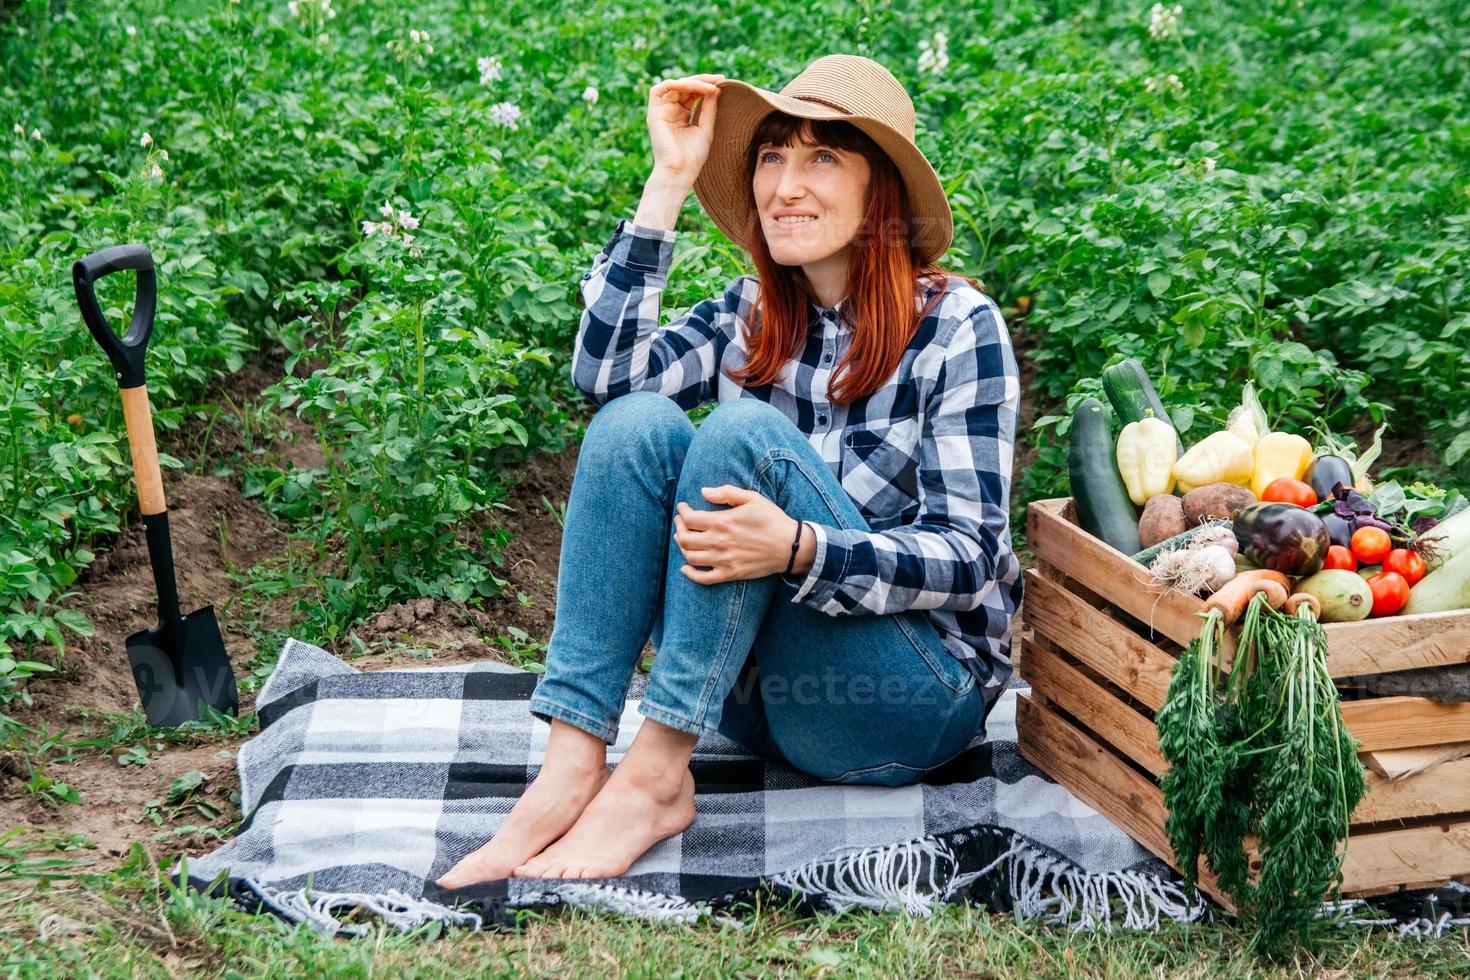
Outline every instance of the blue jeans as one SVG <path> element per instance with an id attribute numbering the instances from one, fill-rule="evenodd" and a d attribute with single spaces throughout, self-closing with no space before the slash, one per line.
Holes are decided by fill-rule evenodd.
<path id="1" fill-rule="evenodd" d="M 925 612 L 831 616 L 792 600 L 797 590 L 778 574 L 710 585 L 696 583 L 678 570 L 686 563 L 671 526 L 677 500 L 701 510 L 728 509 L 705 501 L 700 488 L 729 484 L 759 491 L 793 517 L 845 528 L 871 529 L 807 437 L 781 411 L 754 397 L 719 404 L 697 428 L 673 401 L 654 392 L 633 392 L 605 403 L 592 419 L 581 447 L 566 512 L 558 579 L 557 609 L 543 677 L 530 700 L 530 711 L 544 721 L 561 720 L 614 743 L 634 667 L 650 634 L 656 652 L 641 714 L 684 732 L 719 733 L 762 756 L 786 762 L 822 780 L 904 786 L 960 753 L 983 728 L 987 706 L 972 674 L 942 646 Z"/>

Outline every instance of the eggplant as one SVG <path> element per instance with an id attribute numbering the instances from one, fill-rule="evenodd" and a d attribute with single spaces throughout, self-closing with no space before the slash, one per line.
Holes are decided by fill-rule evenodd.
<path id="1" fill-rule="evenodd" d="M 1336 485 L 1340 483 L 1352 489 L 1354 483 L 1354 477 L 1350 466 L 1343 458 L 1333 455 L 1323 455 L 1315 458 L 1309 466 L 1304 480 L 1311 485 L 1319 501 L 1331 499 Z"/>
<path id="2" fill-rule="evenodd" d="M 1329 511 L 1320 516 L 1328 531 L 1331 544 L 1346 547 L 1350 547 L 1352 535 L 1355 529 L 1355 523 L 1337 514 L 1333 511 Z"/>
<path id="3" fill-rule="evenodd" d="M 1256 566 L 1277 571 L 1292 577 L 1312 575 L 1321 569 L 1331 542 L 1328 529 L 1322 518 L 1308 510 L 1293 504 L 1281 503 L 1261 503 L 1242 508 L 1233 518 L 1233 527 L 1241 553 Z"/>

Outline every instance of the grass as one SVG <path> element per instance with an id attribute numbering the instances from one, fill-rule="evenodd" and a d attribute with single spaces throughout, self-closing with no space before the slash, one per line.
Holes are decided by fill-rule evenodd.
<path id="1" fill-rule="evenodd" d="M 945 906 L 928 918 L 895 913 L 802 914 L 789 907 L 759 905 L 743 909 L 738 928 L 711 919 L 690 925 L 650 923 L 573 909 L 523 914 L 518 929 L 477 933 L 434 926 L 403 934 L 383 926 L 358 939 L 331 939 L 267 916 L 246 915 L 224 900 L 177 890 L 166 877 L 167 861 L 157 863 L 138 845 L 117 871 L 95 876 L 65 865 L 77 853 L 75 840 L 21 844 L 0 839 L 0 881 L 11 893 L 0 900 L 0 970 L 11 976 L 204 976 L 433 977 L 539 975 L 723 976 L 761 974 L 792 976 L 1144 977 L 1457 976 L 1470 969 L 1470 937 L 1463 931 L 1438 941 L 1400 940 L 1382 931 L 1328 930 L 1315 957 L 1270 964 L 1249 958 L 1243 933 L 1229 926 L 1175 926 L 1151 933 L 1074 932 L 1024 923 L 971 906 Z"/>

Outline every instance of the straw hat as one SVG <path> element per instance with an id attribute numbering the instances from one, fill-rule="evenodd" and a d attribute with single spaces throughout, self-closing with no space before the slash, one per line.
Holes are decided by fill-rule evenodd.
<path id="1" fill-rule="evenodd" d="M 914 141 L 916 117 L 912 101 L 898 80 L 883 66 L 867 57 L 833 54 L 813 61 L 778 94 L 729 78 L 716 83 L 720 91 L 710 153 L 694 185 L 696 196 L 713 221 L 732 241 L 746 249 L 759 221 L 752 213 L 752 193 L 743 168 L 750 139 L 763 119 L 775 109 L 805 119 L 823 120 L 840 119 L 857 126 L 886 152 L 901 174 L 912 211 L 912 239 L 923 262 L 932 262 L 945 253 L 953 238 L 952 214 L 939 178 Z"/>

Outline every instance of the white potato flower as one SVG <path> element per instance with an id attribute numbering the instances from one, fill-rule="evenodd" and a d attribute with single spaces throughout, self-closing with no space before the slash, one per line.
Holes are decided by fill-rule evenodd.
<path id="1" fill-rule="evenodd" d="M 1182 14 L 1182 5 L 1177 3 L 1170 6 L 1159 3 L 1155 3 L 1149 13 L 1148 32 L 1151 38 L 1156 41 L 1165 40 L 1179 35 L 1179 19 Z"/>
<path id="2" fill-rule="evenodd" d="M 27 134 L 24 125 L 20 123 L 15 123 L 13 127 L 13 132 L 17 135 L 23 137 Z"/>
<path id="3" fill-rule="evenodd" d="M 154 141 L 150 133 L 145 131 L 142 135 L 139 141 L 140 147 L 146 148 L 152 145 Z"/>
<path id="4" fill-rule="evenodd" d="M 477 59 L 477 65 L 480 75 L 480 84 L 487 85 L 501 78 L 503 66 L 498 58 L 486 56 Z"/>
<path id="5" fill-rule="evenodd" d="M 518 129 L 521 112 L 512 102 L 504 101 L 491 107 L 490 112 L 491 118 L 494 123 L 512 129 Z"/>
<path id="6" fill-rule="evenodd" d="M 599 95 L 598 89 L 595 86 L 587 85 L 582 94 L 582 98 L 590 105 L 594 104 L 598 101 Z"/>

